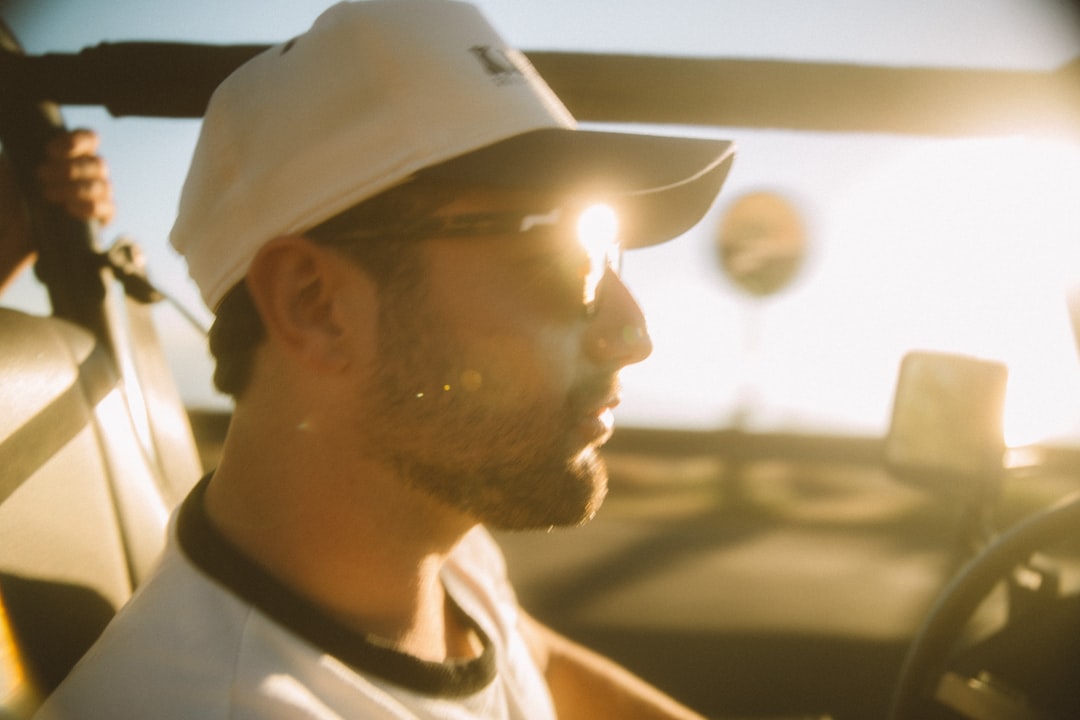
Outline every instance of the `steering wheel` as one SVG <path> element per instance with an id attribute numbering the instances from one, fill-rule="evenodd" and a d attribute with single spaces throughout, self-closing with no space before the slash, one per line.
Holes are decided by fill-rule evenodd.
<path id="1" fill-rule="evenodd" d="M 905 658 L 894 694 L 889 716 L 889 720 L 911 720 L 928 717 L 939 683 L 948 671 L 949 654 L 958 644 L 963 629 L 990 592 L 1019 565 L 1029 559 L 1035 551 L 1063 537 L 1075 536 L 1080 528 L 1080 493 L 1075 493 L 1009 529 L 964 566 L 938 598 L 915 637 Z M 983 688 L 984 692 L 993 693 L 989 688 Z"/>

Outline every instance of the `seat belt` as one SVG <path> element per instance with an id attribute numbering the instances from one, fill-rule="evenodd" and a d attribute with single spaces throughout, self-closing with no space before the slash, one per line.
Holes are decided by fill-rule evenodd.
<path id="1" fill-rule="evenodd" d="M 118 354 L 131 360 L 130 365 L 122 361 L 118 362 L 120 372 L 125 384 L 127 401 L 140 432 L 145 431 L 148 455 L 155 460 L 161 474 L 170 507 L 177 505 L 204 473 L 189 420 L 153 320 L 152 306 L 166 297 L 153 286 L 147 277 L 142 253 L 138 245 L 128 238 L 119 238 L 103 257 L 124 289 L 124 310 L 126 315 L 127 341 L 131 352 Z M 187 319 L 194 320 L 185 312 Z"/>

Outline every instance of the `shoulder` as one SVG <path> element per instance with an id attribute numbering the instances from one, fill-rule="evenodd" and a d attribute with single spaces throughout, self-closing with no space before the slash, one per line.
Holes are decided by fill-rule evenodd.
<path id="1" fill-rule="evenodd" d="M 34 718 L 82 719 L 151 716 L 158 718 L 224 717 L 233 663 L 250 611 L 191 567 L 173 545 L 166 552 L 157 571 L 115 617 L 98 640 Z"/>

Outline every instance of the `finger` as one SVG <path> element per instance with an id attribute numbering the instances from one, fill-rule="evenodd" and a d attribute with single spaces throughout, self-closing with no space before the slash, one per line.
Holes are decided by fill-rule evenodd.
<path id="1" fill-rule="evenodd" d="M 71 158 L 48 158 L 38 169 L 38 176 L 42 183 L 57 185 L 70 182 L 82 181 L 107 180 L 109 176 L 108 166 L 105 160 L 99 156 L 79 156 Z"/>
<path id="2" fill-rule="evenodd" d="M 83 180 L 65 180 L 61 182 L 49 183 L 42 183 L 41 188 L 43 194 L 48 201 L 61 203 L 71 198 L 79 198 L 95 200 L 111 199 L 112 193 L 111 185 L 107 180 L 98 178 Z"/>
<path id="3" fill-rule="evenodd" d="M 64 205 L 64 210 L 77 219 L 85 221 L 96 221 L 105 226 L 110 223 L 115 213 L 115 207 L 111 201 L 103 200 L 72 200 Z"/>
<path id="4" fill-rule="evenodd" d="M 52 137 L 46 144 L 45 151 L 46 159 L 60 159 L 96 155 L 100 144 L 100 138 L 97 133 L 90 129 L 79 129 L 62 132 Z"/>
<path id="5" fill-rule="evenodd" d="M 115 212 L 110 183 L 102 180 L 68 182 L 56 184 L 43 185 L 42 190 L 44 196 L 48 201 L 62 206 L 70 214 L 81 220 L 97 220 L 104 224 L 110 222 Z"/>
<path id="6" fill-rule="evenodd" d="M 64 209 L 69 214 L 79 220 L 88 221 L 93 220 L 105 225 L 112 221 L 116 208 L 110 200 L 97 200 L 73 198 L 62 204 Z"/>

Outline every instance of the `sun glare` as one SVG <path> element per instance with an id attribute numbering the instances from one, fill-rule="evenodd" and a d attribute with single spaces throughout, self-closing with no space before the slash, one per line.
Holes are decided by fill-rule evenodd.
<path id="1" fill-rule="evenodd" d="M 1080 148 L 1074 143 L 1016 137 L 933 141 L 873 138 L 841 142 L 827 137 L 807 153 L 831 157 L 831 165 L 773 186 L 803 198 L 814 219 L 810 232 L 812 261 L 792 288 L 765 300 L 750 299 L 708 267 L 706 254 L 717 221 L 708 219 L 674 257 L 661 257 L 661 250 L 630 253 L 626 275 L 647 309 L 656 350 L 649 362 L 626 371 L 626 414 L 632 423 L 655 418 L 694 425 L 725 424 L 742 417 L 753 430 L 886 432 L 900 361 L 909 350 L 951 352 L 1005 362 L 1010 372 L 1005 417 L 1006 440 L 1013 445 L 1051 438 L 1080 441 L 1080 368 L 1066 304 L 1066 289 L 1080 283 Z M 747 189 L 736 182 L 723 191 L 732 199 Z M 758 148 L 743 142 L 744 158 Z"/>
<path id="2" fill-rule="evenodd" d="M 861 241 L 873 247 L 879 279 L 874 307 L 880 312 L 880 333 L 894 335 L 899 351 L 928 349 L 970 354 L 1004 362 L 1010 370 L 1004 422 L 1007 442 L 1012 445 L 1075 434 L 1080 427 L 1080 373 L 1066 308 L 1066 289 L 1080 278 L 1080 152 L 1073 144 L 1017 138 L 938 142 L 883 169 L 861 201 L 864 223 Z"/>
<path id="3" fill-rule="evenodd" d="M 589 269 L 585 281 L 585 302 L 592 302 L 595 298 L 597 289 L 609 265 L 618 259 L 618 216 L 610 206 L 602 204 L 593 204 L 584 209 L 578 218 L 576 230 L 579 243 L 585 248 L 589 261 Z"/>
<path id="4" fill-rule="evenodd" d="M 603 204 L 593 204 L 584 209 L 578 218 L 577 229 L 579 239 L 583 246 L 591 252 L 595 251 L 606 252 L 611 245 L 616 242 L 618 233 L 618 216 L 610 206 Z"/>

